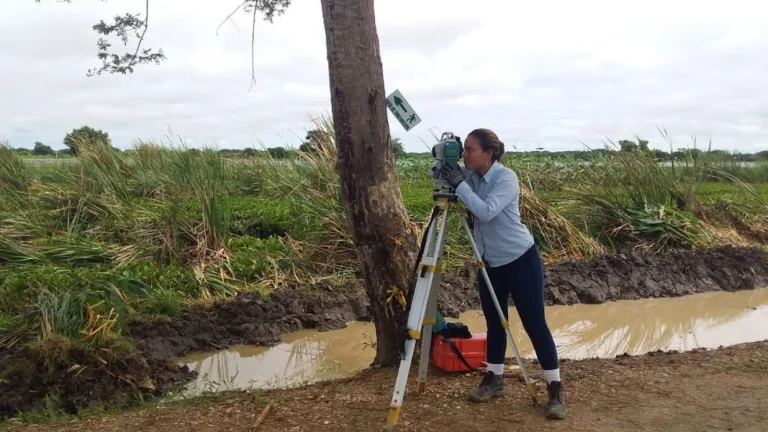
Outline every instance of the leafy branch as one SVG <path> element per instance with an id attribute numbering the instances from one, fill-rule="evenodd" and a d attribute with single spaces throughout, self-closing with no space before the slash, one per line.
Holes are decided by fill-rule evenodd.
<path id="1" fill-rule="evenodd" d="M 128 45 L 129 33 L 133 32 L 138 41 L 134 53 L 127 52 L 121 56 L 109 53 L 109 48 L 113 45 L 103 38 L 97 40 L 98 57 L 102 62 L 102 66 L 97 69 L 89 69 L 87 76 L 99 75 L 106 71 L 110 73 L 133 73 L 135 64 L 159 63 L 166 58 L 161 49 L 154 54 L 151 49 L 140 49 L 149 26 L 149 0 L 145 1 L 145 17 L 142 21 L 139 16 L 127 13 L 123 16 L 115 16 L 113 24 L 107 24 L 102 20 L 92 28 L 98 33 L 107 36 L 114 33 L 120 38 L 124 45 Z"/>
<path id="2" fill-rule="evenodd" d="M 112 23 L 107 23 L 103 20 L 91 27 L 99 34 L 105 36 L 116 35 L 124 46 L 128 45 L 130 39 L 135 38 L 137 41 L 135 50 L 121 55 L 111 53 L 112 44 L 102 36 L 97 40 L 98 58 L 103 62 L 100 67 L 88 70 L 87 76 L 100 75 L 105 72 L 112 74 L 117 73 L 133 73 L 135 65 L 153 63 L 158 64 L 167 58 L 161 49 L 155 52 L 150 48 L 141 48 L 149 27 L 149 6 L 150 0 L 146 0 L 143 20 L 139 14 L 126 13 L 122 16 L 115 16 Z M 257 12 L 263 12 L 265 20 L 271 23 L 276 15 L 282 15 L 291 4 L 291 0 L 245 0 L 219 25 L 219 29 L 226 21 L 232 21 L 232 16 L 240 10 L 253 15 L 251 41 L 251 75 L 252 83 L 255 83 L 255 29 Z M 71 3 L 73 0 L 55 0 L 62 3 Z M 42 0 L 35 0 L 37 4 Z"/>
<path id="3" fill-rule="evenodd" d="M 128 45 L 129 40 L 133 37 L 137 38 L 136 49 L 132 52 L 127 52 L 122 55 L 110 53 L 111 44 L 107 39 L 100 37 L 97 42 L 98 57 L 102 62 L 101 67 L 88 70 L 87 76 L 100 75 L 105 72 L 114 73 L 134 73 L 134 65 L 153 63 L 158 64 L 166 58 L 161 49 L 156 53 L 151 49 L 142 49 L 142 45 L 149 26 L 149 0 L 145 1 L 144 19 L 140 19 L 140 14 L 127 13 L 122 16 L 115 16 L 112 23 L 107 23 L 103 20 L 93 26 L 93 30 L 102 35 L 107 36 L 114 34 L 121 40 L 124 46 Z M 71 3 L 73 0 L 55 0 L 60 3 Z M 37 4 L 42 0 L 35 0 Z"/>

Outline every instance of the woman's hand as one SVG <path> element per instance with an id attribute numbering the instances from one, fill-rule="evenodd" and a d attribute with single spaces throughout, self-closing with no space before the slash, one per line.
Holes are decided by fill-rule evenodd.
<path id="1" fill-rule="evenodd" d="M 445 180 L 454 188 L 458 187 L 464 180 L 464 174 L 460 168 L 454 167 L 450 165 L 445 165 L 442 170 L 441 177 Z"/>

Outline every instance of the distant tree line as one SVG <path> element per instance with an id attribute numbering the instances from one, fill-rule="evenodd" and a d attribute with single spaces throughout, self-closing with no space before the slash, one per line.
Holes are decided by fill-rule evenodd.
<path id="1" fill-rule="evenodd" d="M 252 148 L 246 148 L 242 150 L 232 149 L 222 149 L 218 151 L 232 157 L 253 157 L 267 154 L 273 158 L 278 159 L 285 159 L 298 158 L 299 152 L 308 153 L 318 152 L 324 146 L 335 146 L 333 139 L 325 131 L 314 129 L 308 132 L 298 150 L 282 147 L 274 147 L 263 150 L 259 150 Z M 395 158 L 404 158 L 407 154 L 400 139 L 396 137 L 391 137 L 391 144 L 393 147 Z"/>
<path id="2" fill-rule="evenodd" d="M 550 151 L 539 149 L 534 151 L 510 152 L 514 154 L 557 160 L 573 160 L 588 161 L 610 154 L 636 152 L 650 154 L 655 158 L 664 161 L 687 158 L 696 159 L 705 153 L 700 149 L 684 149 L 671 152 L 649 148 L 647 140 L 638 139 L 637 141 L 627 140 L 619 140 L 613 148 L 605 148 L 582 150 Z M 266 155 L 275 159 L 293 159 L 299 157 L 299 152 L 309 153 L 317 151 L 324 145 L 335 145 L 331 136 L 318 128 L 308 131 L 298 150 L 284 147 L 275 147 L 264 149 L 247 148 L 243 149 L 220 149 L 219 152 L 229 157 L 239 157 L 246 158 Z M 84 140 L 100 140 L 112 144 L 107 132 L 88 126 L 84 126 L 73 130 L 64 137 L 63 142 L 67 149 L 55 151 L 51 147 L 40 142 L 34 142 L 32 149 L 20 147 L 15 150 L 21 155 L 51 156 L 58 155 L 77 155 L 78 143 Z M 706 153 L 711 156 L 720 156 L 731 160 L 748 162 L 768 159 L 768 150 L 752 153 L 737 153 L 714 149 Z M 396 159 L 415 157 L 431 157 L 431 152 L 406 152 L 400 139 L 392 136 L 391 141 Z"/>
<path id="3" fill-rule="evenodd" d="M 15 150 L 22 155 L 29 154 L 42 156 L 65 155 L 70 155 L 77 156 L 78 150 L 78 144 L 83 141 L 89 141 L 100 140 L 112 145 L 111 140 L 106 132 L 86 126 L 74 129 L 63 138 L 63 143 L 67 148 L 63 150 L 55 151 L 51 147 L 40 142 L 35 142 L 31 150 L 26 148 L 20 147 Z M 121 150 L 113 147 L 117 151 Z"/>
<path id="4" fill-rule="evenodd" d="M 35 142 L 32 148 L 19 147 L 15 149 L 17 153 L 21 156 L 26 156 L 30 155 L 41 156 L 70 155 L 71 153 L 69 149 L 59 150 L 58 151 L 51 149 L 53 148 L 40 142 Z"/>
<path id="5" fill-rule="evenodd" d="M 656 159 L 663 160 L 668 160 L 690 158 L 695 160 L 706 153 L 710 156 L 721 156 L 732 160 L 743 161 L 756 161 L 762 159 L 768 159 L 768 150 L 755 153 L 738 153 L 715 149 L 706 151 L 696 148 L 678 150 L 671 153 L 656 149 L 649 149 L 647 140 L 638 139 L 637 142 L 629 140 L 618 140 L 619 152 L 630 152 L 651 153 Z M 610 149 L 605 151 L 611 152 Z"/>

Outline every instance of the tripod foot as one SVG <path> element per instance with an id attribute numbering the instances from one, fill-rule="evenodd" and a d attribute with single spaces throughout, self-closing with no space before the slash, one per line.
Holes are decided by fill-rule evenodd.
<path id="1" fill-rule="evenodd" d="M 400 412 L 401 406 L 396 406 L 398 407 L 390 407 L 388 416 L 387 421 L 387 430 L 393 430 L 397 423 L 399 419 Z"/>
<path id="2" fill-rule="evenodd" d="M 426 382 L 422 381 L 424 382 L 419 382 L 417 388 L 417 393 L 419 394 L 423 394 L 425 391 Z"/>
<path id="3" fill-rule="evenodd" d="M 537 404 L 537 387 L 535 383 L 531 383 L 526 385 L 529 394 L 530 394 L 532 401 L 533 405 L 536 406 Z"/>

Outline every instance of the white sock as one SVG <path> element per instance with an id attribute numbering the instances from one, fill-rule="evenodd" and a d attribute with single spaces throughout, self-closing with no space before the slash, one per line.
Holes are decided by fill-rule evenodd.
<path id="1" fill-rule="evenodd" d="M 548 384 L 554 381 L 560 381 L 560 374 L 559 367 L 558 369 L 550 370 L 543 370 L 543 373 L 544 377 Z"/>
<path id="2" fill-rule="evenodd" d="M 503 364 L 492 364 L 488 363 L 486 367 L 487 371 L 492 372 L 493 372 L 497 375 L 502 375 L 504 366 Z"/>

